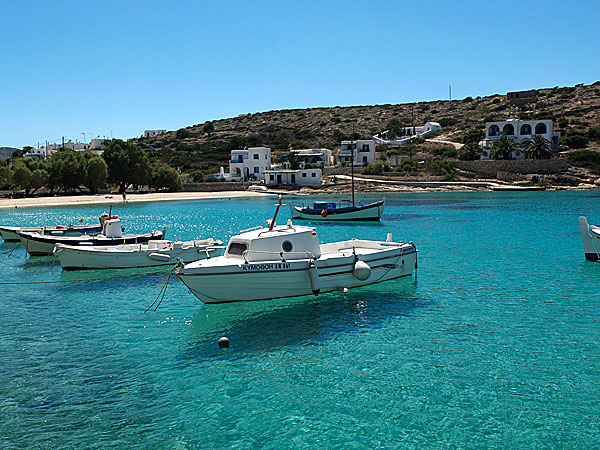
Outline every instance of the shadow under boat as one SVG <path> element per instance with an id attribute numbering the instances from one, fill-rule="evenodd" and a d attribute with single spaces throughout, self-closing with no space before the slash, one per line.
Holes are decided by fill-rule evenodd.
<path id="1" fill-rule="evenodd" d="M 419 297 L 416 293 L 416 281 L 412 276 L 372 286 L 352 289 L 346 293 L 336 292 L 321 295 L 317 297 L 307 297 L 229 304 L 204 306 L 194 315 L 189 340 L 182 356 L 186 360 L 200 360 L 224 357 L 223 351 L 218 348 L 217 341 L 222 336 L 227 336 L 232 344 L 226 358 L 245 357 L 249 354 L 277 350 L 283 347 L 302 345 L 316 345 L 320 342 L 336 339 L 340 334 L 365 332 L 382 326 L 391 319 L 408 316 L 417 309 L 431 305 L 431 301 Z"/>

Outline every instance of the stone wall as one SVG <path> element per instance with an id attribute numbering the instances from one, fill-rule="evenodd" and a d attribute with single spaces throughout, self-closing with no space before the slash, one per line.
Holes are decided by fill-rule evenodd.
<path id="1" fill-rule="evenodd" d="M 233 191 L 245 191 L 247 186 L 241 183 L 231 182 L 204 182 L 202 183 L 183 183 L 182 188 L 183 192 L 210 192 Z"/>
<path id="2" fill-rule="evenodd" d="M 565 160 L 559 159 L 551 159 L 549 160 L 489 160 L 467 161 L 458 161 L 453 163 L 456 168 L 462 170 L 479 174 L 488 177 L 496 177 L 499 172 L 525 175 L 528 174 L 553 174 L 562 173 L 568 170 L 569 165 Z"/>

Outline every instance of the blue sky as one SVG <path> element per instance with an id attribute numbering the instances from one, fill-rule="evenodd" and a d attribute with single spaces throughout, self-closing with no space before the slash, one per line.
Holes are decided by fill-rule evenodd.
<path id="1" fill-rule="evenodd" d="M 20 147 L 65 138 L 90 140 L 90 134 L 124 139 L 140 135 L 144 129 L 166 128 L 170 130 L 242 113 L 307 107 L 363 105 L 448 99 L 448 84 L 452 84 L 453 98 L 473 97 L 524 89 L 592 83 L 600 79 L 600 14 L 597 1 L 414 2 L 390 1 L 172 1 L 17 1 L 3 0 L 0 18 L 0 146 Z"/>

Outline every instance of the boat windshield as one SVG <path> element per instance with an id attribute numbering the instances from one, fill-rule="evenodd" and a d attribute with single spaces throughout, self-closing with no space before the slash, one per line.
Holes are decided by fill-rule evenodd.
<path id="1" fill-rule="evenodd" d="M 247 249 L 247 245 L 246 243 L 236 242 L 231 242 L 227 251 L 228 255 L 235 255 L 240 256 L 244 254 L 244 253 Z"/>

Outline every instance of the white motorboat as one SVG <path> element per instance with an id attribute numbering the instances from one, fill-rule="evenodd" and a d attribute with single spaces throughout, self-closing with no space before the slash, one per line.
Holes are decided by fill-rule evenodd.
<path id="1" fill-rule="evenodd" d="M 281 203 L 281 198 L 275 215 L 267 228 L 260 227 L 244 231 L 230 239 L 224 256 L 194 262 L 179 268 L 178 275 L 195 296 L 205 303 L 220 303 L 281 298 L 308 295 L 367 285 L 401 277 L 411 276 L 417 262 L 417 251 L 414 243 L 392 242 L 390 233 L 386 241 L 376 241 L 353 239 L 320 245 L 316 230 L 312 227 L 292 225 L 291 219 L 285 226 L 277 226 L 275 222 Z"/>
<path id="2" fill-rule="evenodd" d="M 20 241 L 18 233 L 20 232 L 37 233 L 54 236 L 73 236 L 85 234 L 89 234 L 89 235 L 101 233 L 104 221 L 104 220 L 110 216 L 104 212 L 100 217 L 100 223 L 96 225 L 74 225 L 70 224 L 66 226 L 58 225 L 54 226 L 30 227 L 0 226 L 0 235 L 5 242 L 16 242 Z"/>
<path id="3" fill-rule="evenodd" d="M 598 250 L 600 247 L 600 227 L 588 224 L 586 217 L 581 216 L 579 219 L 579 226 L 583 244 L 586 259 L 595 262 L 600 260 L 600 254 Z"/>
<path id="4" fill-rule="evenodd" d="M 18 234 L 21 241 L 27 252 L 33 256 L 46 256 L 52 254 L 56 244 L 63 244 L 77 246 L 81 245 L 96 246 L 111 246 L 127 244 L 136 244 L 145 243 L 151 240 L 157 240 L 164 239 L 165 230 L 161 231 L 155 230 L 150 233 L 138 234 L 123 234 L 122 231 L 121 223 L 117 216 L 113 216 L 104 220 L 102 234 L 91 236 L 86 234 L 77 236 L 51 236 L 35 233 L 19 232 Z"/>
<path id="5" fill-rule="evenodd" d="M 62 268 L 66 270 L 81 269 L 99 269 L 148 267 L 166 265 L 172 265 L 179 261 L 186 263 L 202 259 L 220 256 L 224 249 L 222 241 L 210 239 L 183 241 L 151 240 L 144 244 L 132 244 L 112 246 L 91 246 L 83 245 L 75 246 L 60 244 L 56 244 L 54 254 L 58 256 Z"/>

